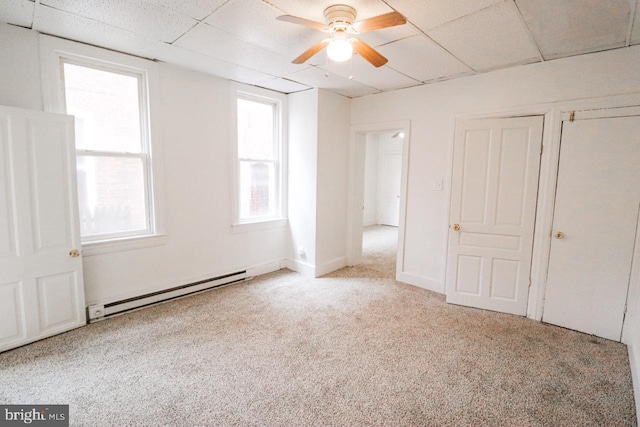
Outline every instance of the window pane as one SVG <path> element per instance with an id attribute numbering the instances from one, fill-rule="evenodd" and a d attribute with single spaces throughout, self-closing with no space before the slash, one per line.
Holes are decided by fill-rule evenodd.
<path id="1" fill-rule="evenodd" d="M 81 236 L 88 236 L 126 232 L 148 229 L 148 217 L 145 204 L 144 179 L 143 161 L 139 158 L 117 157 L 101 157 L 80 155 L 77 159 L 78 171 L 78 192 L 81 227 Z"/>
<path id="2" fill-rule="evenodd" d="M 249 159 L 274 160 L 275 156 L 274 149 L 274 105 L 238 98 L 238 154 L 239 158 Z"/>
<path id="3" fill-rule="evenodd" d="M 251 219 L 263 217 L 271 217 L 277 215 L 276 204 L 277 200 L 276 187 L 275 167 L 273 163 L 261 162 L 240 161 L 240 189 L 239 193 L 240 201 L 240 219 Z"/>
<path id="4" fill-rule="evenodd" d="M 75 116 L 76 148 L 81 149 L 137 153 L 141 152 L 141 137 L 140 110 L 138 86 L 139 82 L 136 77 L 64 63 L 65 92 L 67 113 Z"/>

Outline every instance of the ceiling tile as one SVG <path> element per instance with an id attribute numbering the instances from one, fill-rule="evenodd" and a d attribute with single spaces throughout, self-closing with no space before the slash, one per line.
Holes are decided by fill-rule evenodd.
<path id="1" fill-rule="evenodd" d="M 632 44 L 640 44 L 640 0 L 637 0 L 635 8 L 635 16 L 630 40 Z"/>
<path id="2" fill-rule="evenodd" d="M 330 90 L 341 95 L 353 98 L 371 94 L 378 93 L 379 90 L 360 84 L 349 79 L 315 67 L 313 67 L 288 75 L 286 78 L 312 87 L 316 87 Z"/>
<path id="3" fill-rule="evenodd" d="M 313 45 L 327 37 L 326 33 L 302 26 L 276 20 L 278 16 L 282 15 L 282 12 L 265 2 L 253 0 L 232 0 L 204 21 L 210 25 L 234 35 L 239 38 L 252 43 L 286 55 L 290 61 Z"/>
<path id="4" fill-rule="evenodd" d="M 624 46 L 626 42 L 628 25 L 631 11 L 629 0 L 564 0 L 560 2 L 556 0 L 516 0 L 517 5 L 534 39 L 545 59 L 550 59 Z"/>
<path id="5" fill-rule="evenodd" d="M 415 36 L 382 46 L 378 48 L 379 52 L 389 59 L 388 66 L 408 76 L 420 81 L 428 81 L 454 75 L 471 73 L 472 70 L 427 37 L 422 35 Z"/>
<path id="6" fill-rule="evenodd" d="M 325 24 L 323 12 L 329 6 L 342 3 L 340 1 L 332 0 L 269 0 L 268 2 L 283 12 L 281 14 L 288 14 L 301 17 Z M 347 3 L 357 11 L 356 22 L 365 19 L 392 11 L 392 9 L 380 0 L 349 0 Z"/>
<path id="7" fill-rule="evenodd" d="M 162 7 L 146 3 L 141 0 L 42 0 L 41 4 L 100 22 L 135 33 L 147 36 L 170 43 L 174 41 L 197 23 L 194 19 L 179 14 Z"/>
<path id="8" fill-rule="evenodd" d="M 352 61 L 340 62 L 328 61 L 325 65 L 321 65 L 320 68 L 348 78 L 351 76 L 353 81 L 381 90 L 393 90 L 418 85 L 420 82 L 406 76 L 386 66 L 376 68 L 358 55 L 354 55 Z"/>
<path id="9" fill-rule="evenodd" d="M 145 0 L 149 3 L 151 3 L 190 17 L 199 20 L 203 20 L 225 3 L 230 0 Z"/>
<path id="10" fill-rule="evenodd" d="M 257 84 L 274 79 L 275 76 L 210 57 L 137 34 L 113 27 L 84 18 L 47 7 L 38 7 L 36 14 L 36 29 L 41 32 L 114 50 L 125 52 L 152 59 L 157 59 L 172 64 L 224 78 L 249 84 Z"/>
<path id="11" fill-rule="evenodd" d="M 503 0 L 449 0 L 445 1 L 439 0 L 386 0 L 389 5 L 401 13 L 412 23 L 424 31 L 432 29 L 440 25 L 454 20 L 474 12 L 478 11 L 502 1 Z"/>
<path id="12" fill-rule="evenodd" d="M 298 92 L 310 89 L 310 87 L 306 85 L 297 82 L 282 78 L 277 78 L 279 79 L 275 79 L 260 83 L 259 86 L 269 89 L 284 93 L 289 93 Z"/>
<path id="13" fill-rule="evenodd" d="M 419 34 L 421 33 L 417 28 L 409 23 L 406 24 L 373 31 L 367 32 L 356 36 L 368 44 L 374 47 L 380 46 L 385 44 Z"/>
<path id="14" fill-rule="evenodd" d="M 309 67 L 306 65 L 299 65 L 291 64 L 289 58 L 244 41 L 224 31 L 215 28 L 203 23 L 196 27 L 175 43 L 178 46 L 212 57 L 248 68 L 261 71 L 279 77 Z"/>
<path id="15" fill-rule="evenodd" d="M 154 59 L 166 43 L 101 23 L 92 20 L 44 6 L 37 6 L 34 21 L 34 29 L 40 32 L 64 38 L 144 57 Z"/>
<path id="16" fill-rule="evenodd" d="M 24 27 L 31 27 L 32 25 L 34 13 L 34 2 L 27 0 L 4 0 L 0 2 L 0 21 Z"/>
<path id="17" fill-rule="evenodd" d="M 157 54 L 157 58 L 165 62 L 185 67 L 197 71 L 252 85 L 259 85 L 266 81 L 273 80 L 274 76 L 207 56 L 175 46 L 165 44 L 165 48 Z"/>
<path id="18" fill-rule="evenodd" d="M 536 62 L 540 60 L 538 51 L 533 43 L 527 30 L 513 3 L 507 1 L 443 25 L 427 32 L 430 37 L 471 68 L 477 71 L 485 71 L 515 65 Z"/>

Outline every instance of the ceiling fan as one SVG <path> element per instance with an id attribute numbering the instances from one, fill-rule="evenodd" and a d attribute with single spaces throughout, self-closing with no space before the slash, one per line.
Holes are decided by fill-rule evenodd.
<path id="1" fill-rule="evenodd" d="M 302 64 L 326 47 L 329 58 L 339 62 L 350 59 L 354 50 L 375 67 L 380 67 L 389 61 L 373 48 L 361 40 L 351 36 L 353 35 L 394 26 L 405 24 L 407 20 L 399 13 L 394 11 L 357 22 L 354 22 L 357 14 L 356 10 L 351 6 L 340 4 L 327 7 L 324 11 L 326 25 L 311 20 L 291 15 L 283 15 L 276 18 L 281 21 L 302 25 L 322 31 L 330 33 L 331 37 L 324 40 L 314 45 L 292 61 L 295 64 Z"/>

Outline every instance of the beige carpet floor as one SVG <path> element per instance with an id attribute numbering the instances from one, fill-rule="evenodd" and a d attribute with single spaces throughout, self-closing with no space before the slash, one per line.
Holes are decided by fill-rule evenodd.
<path id="1" fill-rule="evenodd" d="M 100 426 L 309 425 L 601 425 L 616 426 L 637 425 L 626 346 L 519 317 L 445 304 L 443 296 L 394 281 L 395 228 L 376 227 L 366 230 L 365 263 L 315 280 L 284 270 L 246 282 L 166 303 L 91 325 L 5 353 L 0 354 L 0 403 L 49 403 L 70 404 L 72 425 Z"/>

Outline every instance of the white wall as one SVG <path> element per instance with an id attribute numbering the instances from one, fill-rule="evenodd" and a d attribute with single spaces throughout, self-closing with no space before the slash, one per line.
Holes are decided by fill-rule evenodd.
<path id="1" fill-rule="evenodd" d="M 364 192 L 363 226 L 373 225 L 377 223 L 378 191 L 378 168 L 379 146 L 379 134 L 370 133 L 366 135 L 365 152 Z"/>
<path id="2" fill-rule="evenodd" d="M 287 267 L 311 276 L 315 276 L 316 254 L 316 202 L 318 147 L 318 90 L 315 89 L 289 95 L 289 192 L 289 204 L 288 208 L 290 231 L 290 246 Z M 299 248 L 304 248 L 305 254 L 299 254 Z"/>
<path id="3" fill-rule="evenodd" d="M 230 120 L 230 81 L 162 64 L 160 68 L 160 116 L 154 121 L 161 129 L 163 156 L 163 185 L 165 204 L 167 245 L 139 250 L 98 255 L 85 258 L 85 280 L 87 292 L 87 303 L 107 301 L 191 282 L 268 263 L 278 264 L 285 257 L 288 234 L 286 227 L 246 232 L 235 232 L 231 229 L 232 217 L 232 148 Z"/>
<path id="4" fill-rule="evenodd" d="M 460 114 L 566 100 L 640 92 L 640 46 L 534 64 L 428 85 L 354 99 L 352 103 L 352 125 L 359 125 L 392 121 L 411 120 L 411 132 L 404 268 L 406 272 L 429 284 L 433 290 L 444 292 L 444 275 L 447 223 L 451 144 L 453 140 L 453 127 L 455 116 Z M 435 182 L 443 178 L 446 184 L 445 191 L 433 191 L 428 183 Z"/>
<path id="5" fill-rule="evenodd" d="M 22 28 L 0 23 L 0 105 L 4 105 L 40 111 L 43 109 L 39 62 L 38 43 L 38 33 Z"/>
<path id="6" fill-rule="evenodd" d="M 286 257 L 288 230 L 286 226 L 266 230 L 236 233 L 232 231 L 231 191 L 233 187 L 231 167 L 230 81 L 162 64 L 148 63 L 160 70 L 159 84 L 150 88 L 150 96 L 157 100 L 155 114 L 151 119 L 154 134 L 159 136 L 153 143 L 162 150 L 161 179 L 158 183 L 164 196 L 165 231 L 168 237 L 164 245 L 83 257 L 87 304 L 109 302 L 248 268 L 259 266 L 261 270 L 279 268 L 281 260 Z M 43 110 L 37 33 L 0 24 L 0 103 L 10 106 Z"/>
<path id="7" fill-rule="evenodd" d="M 321 89 L 319 93 L 318 116 L 318 157 L 317 168 L 318 172 L 317 201 L 317 271 L 315 275 L 319 276 L 346 266 L 347 199 L 348 187 L 348 155 L 350 131 L 350 99 Z"/>
<path id="8" fill-rule="evenodd" d="M 640 46 L 627 48 L 539 63 L 413 88 L 354 99 L 352 103 L 352 125 L 360 125 L 390 121 L 411 120 L 411 131 L 404 267 L 407 277 L 415 276 L 423 283 L 429 283 L 433 291 L 444 292 L 444 276 L 451 155 L 455 117 L 462 114 L 481 113 L 532 105 L 640 93 Z M 629 307 L 631 320 L 624 326 L 629 328 L 624 341 L 629 345 L 637 400 L 640 394 L 640 291 L 639 279 L 630 291 Z M 433 191 L 428 184 L 444 178 L 446 191 Z"/>

